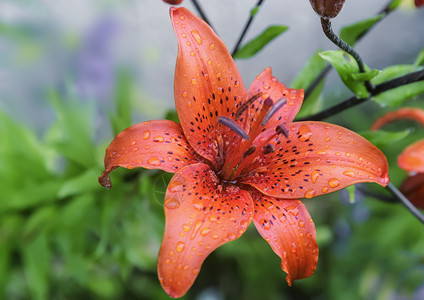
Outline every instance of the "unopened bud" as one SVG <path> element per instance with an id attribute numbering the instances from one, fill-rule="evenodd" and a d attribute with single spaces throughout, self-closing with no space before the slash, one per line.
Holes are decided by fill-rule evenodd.
<path id="1" fill-rule="evenodd" d="M 345 0 L 310 0 L 311 5 L 314 10 L 320 17 L 329 19 L 333 18 L 337 16 L 341 10 L 344 4 Z"/>

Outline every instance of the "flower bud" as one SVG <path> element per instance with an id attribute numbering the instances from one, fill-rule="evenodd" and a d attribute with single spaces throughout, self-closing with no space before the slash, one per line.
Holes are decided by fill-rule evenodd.
<path id="1" fill-rule="evenodd" d="M 162 0 L 165 2 L 172 5 L 177 5 L 181 4 L 182 0 Z"/>
<path id="2" fill-rule="evenodd" d="M 311 6 L 320 17 L 329 19 L 333 18 L 337 16 L 341 10 L 344 4 L 345 0 L 310 0 Z"/>
<path id="3" fill-rule="evenodd" d="M 424 0 L 415 0 L 415 5 L 417 8 L 424 5 Z"/>

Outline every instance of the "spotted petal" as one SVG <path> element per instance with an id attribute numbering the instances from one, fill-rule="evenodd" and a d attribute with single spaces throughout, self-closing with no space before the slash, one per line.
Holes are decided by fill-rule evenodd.
<path id="1" fill-rule="evenodd" d="M 173 26 L 178 40 L 178 54 L 175 75 L 174 87 L 176 107 L 186 138 L 192 147 L 201 155 L 217 165 L 223 160 L 223 153 L 219 151 L 225 147 L 223 140 L 230 140 L 234 133 L 226 127 L 219 124 L 217 120 L 219 116 L 233 116 L 235 106 L 240 103 L 246 92 L 239 72 L 231 56 L 222 41 L 205 22 L 184 8 L 171 8 L 170 12 Z M 224 138 L 225 134 L 232 135 L 228 138 Z"/>
<path id="2" fill-rule="evenodd" d="M 309 198 L 339 190 L 347 186 L 360 182 L 375 182 L 383 186 L 387 185 L 389 181 L 387 160 L 380 150 L 365 139 L 353 132 L 340 126 L 319 122 L 297 122 L 288 124 L 289 134 L 287 139 L 281 135 L 273 138 L 270 142 L 275 148 L 275 152 L 260 155 L 246 172 L 251 172 L 241 181 L 252 186 L 267 195 L 284 199 Z M 273 135 L 275 131 L 267 130 L 257 139 L 257 143 Z"/>
<path id="3" fill-rule="evenodd" d="M 267 128 L 275 129 L 276 126 L 285 123 L 292 122 L 300 109 L 303 101 L 304 93 L 303 89 L 298 90 L 285 88 L 287 87 L 278 81 L 276 77 L 272 76 L 271 68 L 266 68 L 262 73 L 258 75 L 249 88 L 247 94 L 246 98 L 249 99 L 258 93 L 262 93 L 261 99 L 257 100 L 250 106 L 249 115 L 250 120 L 255 120 L 257 115 L 261 108 L 264 100 L 270 97 L 274 103 L 283 98 L 286 98 L 287 102 L 266 124 Z"/>
<path id="4" fill-rule="evenodd" d="M 166 220 L 164 236 L 158 259 L 158 273 L 159 279 L 165 291 L 172 297 L 181 297 L 190 288 L 198 274 L 205 258 L 217 247 L 241 236 L 251 222 L 253 215 L 253 203 L 249 193 L 234 186 L 224 186 L 220 184 L 215 174 L 207 165 L 199 163 L 188 166 L 176 173 L 169 183 L 165 198 L 165 214 Z"/>
<path id="5" fill-rule="evenodd" d="M 105 166 L 105 170 L 99 178 L 99 182 L 106 187 L 110 189 L 111 185 L 109 173 L 117 167 L 131 168 L 142 167 L 149 169 L 159 169 L 173 173 L 187 165 L 199 161 L 193 150 L 187 142 L 178 123 L 166 120 L 156 120 L 140 123 L 132 126 L 119 133 L 107 148 L 104 162 Z"/>
<path id="6" fill-rule="evenodd" d="M 399 155 L 398 160 L 398 164 L 403 170 L 410 171 L 424 173 L 424 139 L 410 145 Z"/>
<path id="7" fill-rule="evenodd" d="M 290 286 L 294 280 L 306 278 L 312 275 L 316 269 L 318 258 L 318 246 L 316 240 L 316 232 L 314 224 L 308 212 L 303 203 L 298 200 L 284 200 L 266 196 L 254 190 L 250 192 L 255 206 L 254 223 L 261 236 L 269 243 L 273 250 L 282 260 L 281 265 L 282 269 L 287 273 L 287 281 Z"/>

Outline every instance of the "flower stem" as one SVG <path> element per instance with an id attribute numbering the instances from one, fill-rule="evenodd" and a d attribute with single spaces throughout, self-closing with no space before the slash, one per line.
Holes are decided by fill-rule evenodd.
<path id="1" fill-rule="evenodd" d="M 390 191 L 394 197 L 395 197 L 412 213 L 418 220 L 424 224 L 424 216 L 408 199 L 391 183 L 389 183 L 386 187 L 386 189 Z"/>
<path id="2" fill-rule="evenodd" d="M 241 44 L 256 14 L 254 14 L 250 13 L 250 15 L 248 21 L 247 21 L 243 30 L 231 54 L 233 57 L 237 51 L 238 51 Z M 264 0 L 258 0 L 257 5 L 256 3 L 255 8 L 259 8 L 261 4 L 262 4 Z"/>
<path id="3" fill-rule="evenodd" d="M 216 32 L 212 25 L 208 19 L 204 11 L 200 5 L 197 0 L 191 0 L 197 11 L 202 19 Z"/>
<path id="4" fill-rule="evenodd" d="M 321 23 L 323 31 L 328 38 L 336 45 L 343 50 L 351 55 L 356 61 L 358 65 L 360 73 L 365 73 L 366 71 L 362 59 L 356 51 L 349 45 L 337 36 L 332 29 L 331 22 L 331 20 L 326 18 L 321 18 Z M 365 81 L 365 85 L 369 93 L 373 91 L 373 87 L 371 83 L 369 81 Z"/>
<path id="5" fill-rule="evenodd" d="M 353 96 L 340 103 L 335 105 L 320 112 L 316 114 L 302 118 L 296 121 L 319 121 L 339 113 L 347 109 L 365 102 L 372 98 L 358 98 Z M 424 70 L 419 71 L 415 72 L 390 80 L 375 86 L 370 96 L 374 96 L 386 91 L 408 84 L 424 80 Z"/>
<path id="6" fill-rule="evenodd" d="M 332 67 L 329 63 L 325 68 L 314 80 L 305 91 L 304 100 L 304 101 L 307 100 L 310 95 L 316 87 L 321 81 L 323 79 L 324 79 L 332 68 Z M 392 2 L 396 1 L 397 0 L 392 0 L 387 4 L 385 6 L 377 15 L 382 15 L 382 16 L 374 25 L 363 32 L 362 33 L 362 34 L 357 37 L 357 41 L 358 41 L 364 37 L 375 25 L 381 21 L 390 14 L 393 10 L 392 6 Z"/>

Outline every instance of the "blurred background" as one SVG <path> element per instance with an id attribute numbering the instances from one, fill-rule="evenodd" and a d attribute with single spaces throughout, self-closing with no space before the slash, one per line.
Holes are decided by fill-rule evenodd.
<path id="1" fill-rule="evenodd" d="M 102 169 L 105 148 L 119 131 L 143 120 L 174 118 L 173 85 L 177 44 L 169 18 L 169 5 L 159 0 L 60 0 L 0 0 L 0 299 L 168 299 L 157 280 L 156 261 L 164 226 L 163 197 L 170 174 L 144 170 L 116 170 L 113 175 L 114 189 L 104 190 L 96 181 Z M 423 227 L 400 205 L 382 201 L 377 197 L 366 196 L 357 188 L 305 201 L 316 224 L 320 251 L 318 269 L 313 276 L 287 287 L 279 259 L 251 225 L 243 237 L 220 248 L 207 259 L 194 286 L 184 298 L 196 299 L 424 299 L 424 250 Z M 271 66 L 276 77 L 289 87 L 303 66 L 317 50 L 336 50 L 322 33 L 319 19 L 307 1 L 265 0 L 255 18 L 244 41 L 249 41 L 273 23 L 290 27 L 252 58 L 235 60 L 246 86 L 266 67 Z M 370 68 L 383 69 L 392 65 L 411 65 L 424 46 L 424 9 L 415 9 L 409 0 L 380 22 L 357 44 L 356 49 Z M 219 1 L 200 1 L 201 5 L 218 34 L 231 52 L 257 0 Z M 347 0 L 342 12 L 332 21 L 336 33 L 344 26 L 376 15 L 389 1 Z M 329 119 L 358 132 L 368 131 L 373 121 L 389 109 L 371 102 Z M 392 180 L 398 186 L 407 175 L 396 166 L 396 157 L 405 146 L 423 136 L 423 129 L 411 122 L 406 122 L 393 129 L 409 130 L 408 136 L 396 144 L 380 144 L 389 160 Z M 322 90 L 307 112 L 315 112 L 350 97 L 352 93 L 343 85 L 336 72 L 331 71 Z M 374 185 L 361 185 L 363 189 L 388 197 L 384 190 Z M 423 95 L 406 101 L 407 106 L 422 107 Z M 182 5 L 196 12 L 190 0 L 184 0 Z"/>

